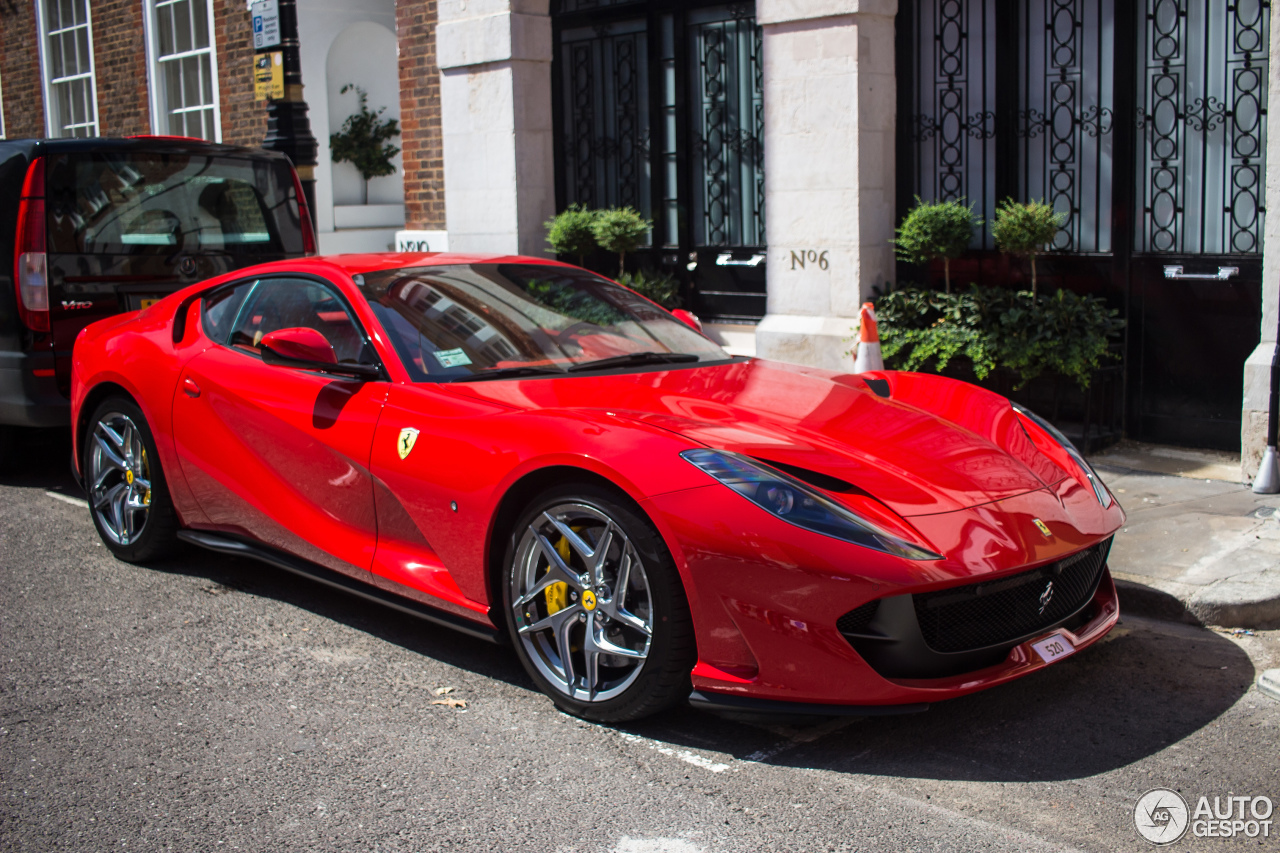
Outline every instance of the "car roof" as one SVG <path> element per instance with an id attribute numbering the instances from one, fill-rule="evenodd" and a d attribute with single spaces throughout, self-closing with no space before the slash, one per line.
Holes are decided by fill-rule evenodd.
<path id="1" fill-rule="evenodd" d="M 53 139 L 11 139 L 0 141 L 0 145 L 36 149 L 39 154 L 52 154 L 77 152 L 126 151 L 136 151 L 214 155 L 264 156 L 274 158 L 285 157 L 283 153 L 260 148 L 253 148 L 215 143 L 196 138 L 167 136 L 137 136 L 133 137 L 100 137 Z"/>
<path id="2" fill-rule="evenodd" d="M 285 269 L 308 262 L 323 263 L 351 275 L 403 268 L 475 264 L 527 264 L 573 268 L 572 266 L 552 259 L 519 255 L 437 252 L 421 252 L 407 253 L 384 252 L 376 253 L 323 255 L 302 260 L 273 262 L 270 266 Z"/>

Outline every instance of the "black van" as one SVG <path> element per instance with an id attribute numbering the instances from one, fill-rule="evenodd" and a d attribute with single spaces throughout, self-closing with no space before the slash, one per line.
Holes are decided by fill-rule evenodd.
<path id="1" fill-rule="evenodd" d="M 0 462 L 13 426 L 63 426 L 68 424 L 71 353 L 77 333 L 88 324 L 109 315 L 139 309 L 191 283 L 251 264 L 315 253 L 315 236 L 297 175 L 284 154 L 173 137 L 142 137 L 125 139 L 0 140 Z"/>

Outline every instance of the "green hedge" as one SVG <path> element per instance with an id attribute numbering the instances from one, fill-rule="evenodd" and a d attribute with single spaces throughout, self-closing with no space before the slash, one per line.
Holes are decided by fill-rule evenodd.
<path id="1" fill-rule="evenodd" d="M 1082 388 L 1087 388 L 1094 370 L 1115 357 L 1108 348 L 1125 324 L 1099 297 L 1078 295 L 1066 290 L 1038 296 L 1029 292 L 971 285 L 969 291 L 950 294 L 914 288 L 899 289 L 877 299 L 875 306 L 886 365 L 905 370 L 933 369 L 941 373 L 953 359 L 967 358 L 977 379 L 985 379 L 995 368 L 1006 368 L 1018 376 L 1017 388 L 1042 374 L 1057 374 L 1073 380 Z"/>

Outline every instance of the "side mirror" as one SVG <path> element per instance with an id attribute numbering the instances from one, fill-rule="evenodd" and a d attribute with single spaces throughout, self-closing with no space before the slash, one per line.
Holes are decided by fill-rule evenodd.
<path id="1" fill-rule="evenodd" d="M 692 328 L 699 333 L 703 333 L 703 325 L 699 318 L 691 312 L 683 309 L 676 309 L 671 312 L 674 317 Z"/>
<path id="2" fill-rule="evenodd" d="M 333 365 L 338 363 L 334 349 L 322 333 L 314 329 L 300 327 L 275 330 L 265 335 L 259 342 L 266 362 L 274 363 L 273 359 L 267 357 L 267 353 L 292 361 L 303 361 Z"/>
<path id="3" fill-rule="evenodd" d="M 314 370 L 361 379 L 376 379 L 382 374 L 378 366 L 363 364 L 339 364 L 333 348 L 324 335 L 315 329 L 299 327 L 276 330 L 265 335 L 258 344 L 264 363 L 307 370 Z"/>

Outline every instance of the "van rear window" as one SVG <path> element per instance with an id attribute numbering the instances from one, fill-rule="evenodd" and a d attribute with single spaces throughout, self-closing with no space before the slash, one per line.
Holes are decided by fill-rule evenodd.
<path id="1" fill-rule="evenodd" d="M 94 254 L 200 254 L 267 255 L 302 254 L 303 242 L 295 189 L 288 164 L 279 159 L 142 152 L 75 153 L 52 155 L 47 160 L 46 199 L 49 251 L 55 253 Z"/>

